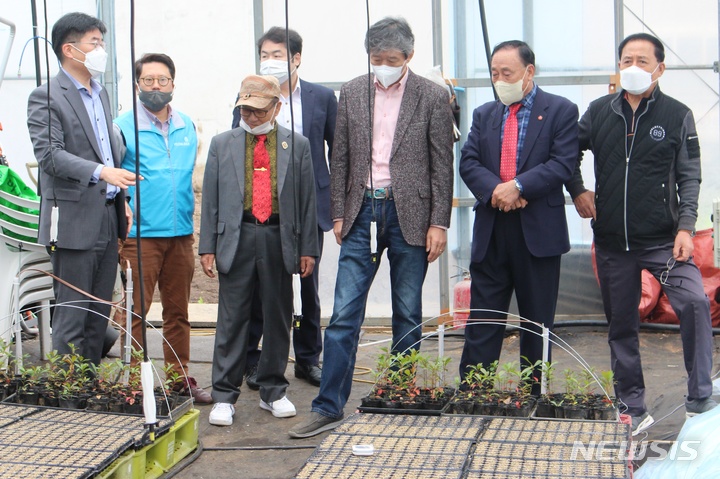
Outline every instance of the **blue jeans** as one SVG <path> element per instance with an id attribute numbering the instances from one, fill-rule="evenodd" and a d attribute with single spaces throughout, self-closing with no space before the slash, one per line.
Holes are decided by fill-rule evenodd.
<path id="1" fill-rule="evenodd" d="M 393 351 L 403 351 L 413 348 L 420 349 L 422 313 L 422 287 L 427 270 L 427 254 L 424 247 L 409 245 L 403 237 L 393 200 L 373 200 L 366 198 L 351 229 L 342 242 L 338 265 L 333 314 L 324 335 L 323 370 L 319 394 L 313 401 L 311 410 L 328 417 L 339 418 L 343 416 L 343 409 L 350 395 L 360 330 L 365 314 L 367 295 L 378 268 L 382 253 L 386 248 L 390 265 L 392 308 Z M 370 223 L 373 216 L 372 205 L 374 201 L 378 231 L 378 261 L 374 264 L 371 259 L 370 240 Z"/>

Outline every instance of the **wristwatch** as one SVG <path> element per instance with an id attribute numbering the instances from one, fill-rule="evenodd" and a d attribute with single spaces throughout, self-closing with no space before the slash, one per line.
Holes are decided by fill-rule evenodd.
<path id="1" fill-rule="evenodd" d="M 693 230 L 683 229 L 679 229 L 678 232 L 681 231 L 685 231 L 689 233 L 691 237 L 695 237 L 696 236 L 696 232 L 693 228 Z"/>
<path id="2" fill-rule="evenodd" d="M 523 193 L 523 188 L 517 177 L 515 177 L 514 180 L 516 189 L 520 192 L 521 196 Z"/>

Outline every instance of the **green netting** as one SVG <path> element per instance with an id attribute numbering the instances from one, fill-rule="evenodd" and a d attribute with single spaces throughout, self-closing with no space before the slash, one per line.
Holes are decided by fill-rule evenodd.
<path id="1" fill-rule="evenodd" d="M 25 199 L 39 200 L 38 196 L 32 189 L 28 187 L 20 177 L 9 167 L 0 165 L 0 190 Z M 39 215 L 39 210 L 26 208 L 15 204 L 0 197 L 0 204 L 8 208 L 30 214 Z M 22 221 L 0 212 L 0 218 L 16 225 L 38 230 L 37 229 L 37 224 L 30 223 Z M 27 242 L 36 243 L 36 238 L 20 235 L 3 227 L 3 233 L 10 237 Z"/>

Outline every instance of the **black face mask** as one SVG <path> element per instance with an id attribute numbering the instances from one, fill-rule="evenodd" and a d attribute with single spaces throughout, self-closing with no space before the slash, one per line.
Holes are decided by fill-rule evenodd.
<path id="1" fill-rule="evenodd" d="M 172 100 L 173 92 L 165 92 L 157 90 L 145 91 L 141 90 L 139 93 L 139 99 L 147 109 L 153 112 L 159 112 Z"/>

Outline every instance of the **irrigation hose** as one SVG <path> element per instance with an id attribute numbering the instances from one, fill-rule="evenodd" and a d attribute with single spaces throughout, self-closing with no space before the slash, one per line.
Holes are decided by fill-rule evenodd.
<path id="1" fill-rule="evenodd" d="M 251 451 L 274 450 L 285 450 L 308 449 L 314 449 L 319 445 L 293 445 L 291 446 L 226 446 L 208 447 L 203 450 L 206 451 Z"/>

